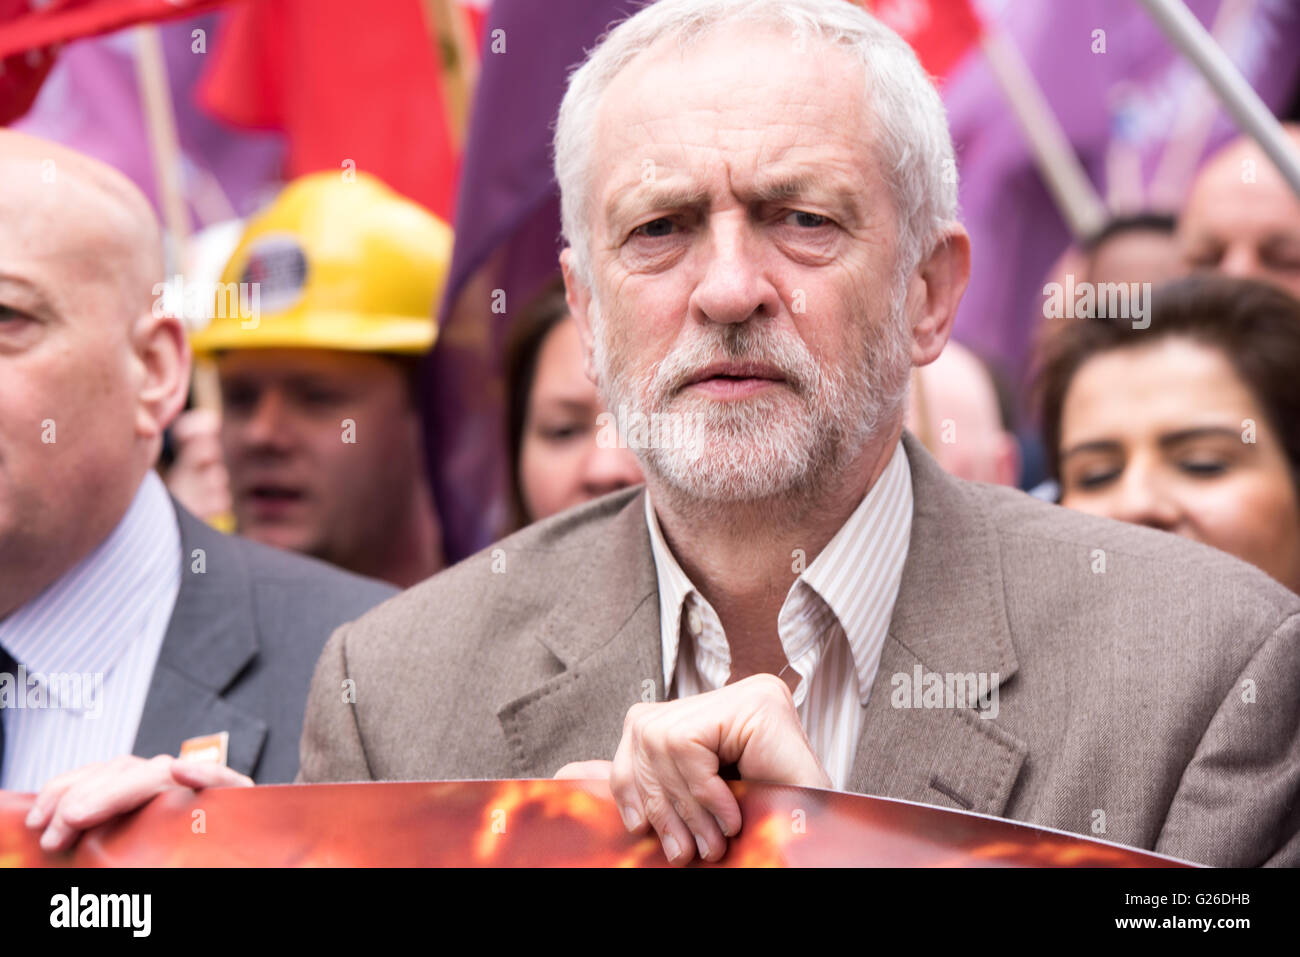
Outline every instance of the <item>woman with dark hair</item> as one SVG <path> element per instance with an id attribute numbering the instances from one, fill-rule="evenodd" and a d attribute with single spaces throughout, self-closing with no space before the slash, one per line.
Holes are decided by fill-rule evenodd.
<path id="1" fill-rule="evenodd" d="M 627 449 L 600 447 L 597 417 L 604 409 L 593 384 L 585 374 L 583 353 L 576 326 L 568 312 L 562 282 L 556 281 L 527 306 L 517 322 L 507 353 L 508 427 L 511 466 L 512 528 L 517 528 L 643 480 L 635 455 Z"/>
<path id="2" fill-rule="evenodd" d="M 1048 337 L 1038 381 L 1050 470 L 1061 486 L 1062 506 L 1162 529 L 1206 543 L 1252 563 L 1293 590 L 1300 591 L 1300 303 L 1274 287 L 1250 280 L 1195 276 L 1156 288 L 1148 329 L 1135 329 L 1132 322 L 1100 319 L 1074 320 Z"/>

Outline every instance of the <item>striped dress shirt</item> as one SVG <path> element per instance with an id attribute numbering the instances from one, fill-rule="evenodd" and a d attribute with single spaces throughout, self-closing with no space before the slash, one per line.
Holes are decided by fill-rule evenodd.
<path id="1" fill-rule="evenodd" d="M 0 720 L 4 721 L 5 743 L 0 789 L 35 792 L 57 774 L 132 751 L 153 671 L 179 591 L 182 554 L 177 516 L 160 477 L 150 470 L 121 521 L 101 544 L 57 581 L 0 622 L 0 644 L 17 662 L 14 675 L 0 676 Z"/>
<path id="2" fill-rule="evenodd" d="M 778 616 L 778 633 L 791 669 L 798 677 L 793 696 L 805 733 L 836 789 L 848 786 L 866 705 L 892 615 L 910 539 L 913 503 L 910 467 L 900 442 L 884 471 L 843 526 L 791 585 Z M 665 687 L 675 699 L 717 689 L 728 683 L 731 663 L 730 649 L 717 614 L 684 573 L 666 543 L 647 494 L 646 512 L 658 582 Z"/>

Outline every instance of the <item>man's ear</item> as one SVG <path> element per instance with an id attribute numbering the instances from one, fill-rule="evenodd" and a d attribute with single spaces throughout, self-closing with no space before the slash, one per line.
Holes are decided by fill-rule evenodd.
<path id="1" fill-rule="evenodd" d="M 179 414 L 184 407 L 190 381 L 191 355 L 181 320 L 175 316 L 144 313 L 136 320 L 132 332 L 132 343 L 138 376 L 138 404 L 136 425 L 137 433 L 146 438 L 160 437 L 165 429 Z"/>
<path id="2" fill-rule="evenodd" d="M 574 265 L 574 254 L 571 247 L 567 247 L 560 253 L 560 261 L 566 292 L 566 301 L 569 311 L 575 322 L 584 353 L 584 364 L 586 375 L 594 383 L 598 382 L 594 365 L 594 340 L 589 315 L 591 300 L 591 291 L 578 275 Z"/>
<path id="3" fill-rule="evenodd" d="M 962 225 L 953 223 L 944 232 L 929 255 L 921 262 L 912 278 L 908 299 L 920 300 L 914 307 L 910 302 L 909 312 L 912 335 L 912 360 L 916 367 L 927 365 L 939 356 L 951 333 L 957 309 L 970 277 L 970 239 Z"/>

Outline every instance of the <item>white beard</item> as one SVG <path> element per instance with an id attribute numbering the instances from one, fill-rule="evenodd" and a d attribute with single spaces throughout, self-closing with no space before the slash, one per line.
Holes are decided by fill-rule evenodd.
<path id="1" fill-rule="evenodd" d="M 814 496 L 862 450 L 869 439 L 901 413 L 910 371 L 910 339 L 903 315 L 902 284 L 893 298 L 889 324 L 865 344 L 854 367 L 822 368 L 796 334 L 768 332 L 763 320 L 713 327 L 642 375 L 630 377 L 610 352 L 607 332 L 594 296 L 590 307 L 595 363 L 605 406 L 620 418 L 629 413 L 693 415 L 698 442 L 637 449 L 643 468 L 686 501 L 721 503 L 788 499 L 792 496 Z M 725 359 L 765 362 L 782 371 L 787 383 L 750 398 L 725 403 L 680 390 L 692 374 L 713 362 Z"/>

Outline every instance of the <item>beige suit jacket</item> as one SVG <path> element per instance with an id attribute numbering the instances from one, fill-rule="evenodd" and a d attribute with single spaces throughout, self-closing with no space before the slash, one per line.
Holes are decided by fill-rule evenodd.
<path id="1" fill-rule="evenodd" d="M 915 514 L 902 583 L 853 765 L 852 790 L 1013 818 L 1217 865 L 1300 863 L 1300 598 L 1243 562 L 1171 535 L 1074 513 L 1008 489 L 963 482 L 948 476 L 911 436 L 903 436 L 914 482 Z M 663 699 L 657 584 L 640 489 L 624 491 L 535 525 L 384 603 L 332 635 L 316 668 L 301 746 L 301 781 L 547 777 L 569 761 L 613 757 L 627 709 L 649 689 Z M 898 707 L 899 675 L 912 675 L 997 674 L 998 714 L 991 720 L 970 707 Z"/>

